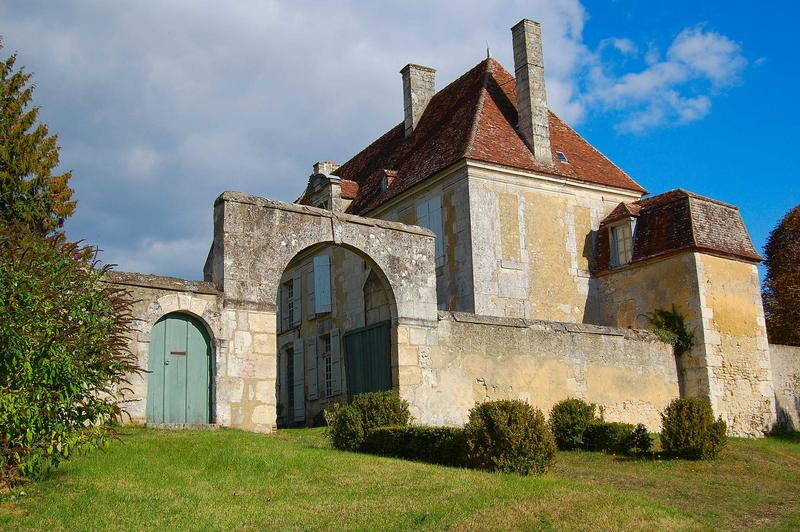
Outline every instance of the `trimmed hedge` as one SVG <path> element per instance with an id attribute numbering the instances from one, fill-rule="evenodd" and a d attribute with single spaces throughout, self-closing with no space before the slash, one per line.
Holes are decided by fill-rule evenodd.
<path id="1" fill-rule="evenodd" d="M 566 450 L 584 448 L 584 433 L 588 425 L 596 420 L 595 412 L 596 405 L 577 398 L 571 398 L 555 403 L 550 412 L 549 422 L 559 450 Z"/>
<path id="2" fill-rule="evenodd" d="M 451 466 L 465 466 L 465 448 L 464 429 L 451 427 L 403 426 L 387 426 L 375 428 L 369 431 L 365 438 L 362 450 L 367 453 Z"/>
<path id="3" fill-rule="evenodd" d="M 711 459 L 717 456 L 727 443 L 726 424 L 721 418 L 715 421 L 710 401 L 699 398 L 682 398 L 673 400 L 661 415 L 662 421 L 661 444 L 665 453 L 674 456 L 691 459 Z"/>
<path id="4" fill-rule="evenodd" d="M 607 422 L 598 420 L 593 422 L 588 425 L 584 434 L 584 448 L 589 451 L 602 452 L 608 452 L 618 454 L 628 454 L 632 446 L 632 438 L 634 431 L 634 426 L 626 423 L 612 422 Z"/>
<path id="5" fill-rule="evenodd" d="M 477 405 L 470 411 L 468 423 L 464 427 L 467 463 L 473 467 L 494 471 L 513 472 L 525 475 L 542 475 L 555 464 L 556 445 L 555 439 L 541 411 L 522 401 L 516 400 L 498 400 Z"/>

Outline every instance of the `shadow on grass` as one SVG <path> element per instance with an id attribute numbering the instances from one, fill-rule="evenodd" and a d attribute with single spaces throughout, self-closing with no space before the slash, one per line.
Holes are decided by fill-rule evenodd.
<path id="1" fill-rule="evenodd" d="M 771 434 L 767 436 L 768 439 L 783 442 L 785 443 L 800 444 L 800 432 L 796 431 L 790 432 L 782 432 Z"/>

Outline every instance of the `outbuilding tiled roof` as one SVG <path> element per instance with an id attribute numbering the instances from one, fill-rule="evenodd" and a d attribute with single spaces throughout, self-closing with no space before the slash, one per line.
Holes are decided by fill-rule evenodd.
<path id="1" fill-rule="evenodd" d="M 734 206 L 680 189 L 676 189 L 658 195 L 619 205 L 600 224 L 597 246 L 597 271 L 609 270 L 611 249 L 609 227 L 620 220 L 631 217 L 636 219 L 633 252 L 631 264 L 683 250 L 703 251 L 751 262 L 758 262 L 763 259 L 756 251 L 742 220 L 738 209 Z"/>
<path id="2" fill-rule="evenodd" d="M 463 159 L 469 159 L 586 182 L 634 191 L 645 195 L 646 191 L 554 114 L 549 114 L 550 137 L 554 163 L 548 165 L 537 161 L 515 127 L 517 120 L 515 79 L 496 61 L 490 58 L 483 61 L 433 96 L 412 135 L 406 138 L 404 124 L 400 123 L 336 170 L 335 175 L 358 184 L 358 193 L 347 211 L 354 214 L 365 214 L 423 180 Z M 380 184 L 382 172 L 386 169 L 397 171 L 397 175 L 389 189 L 382 190 Z M 560 162 L 555 152 L 563 152 L 569 162 Z"/>

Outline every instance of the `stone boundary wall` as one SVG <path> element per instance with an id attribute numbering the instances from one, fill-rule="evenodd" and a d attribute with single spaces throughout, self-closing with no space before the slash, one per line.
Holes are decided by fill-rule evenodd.
<path id="1" fill-rule="evenodd" d="M 275 312 L 225 308 L 222 295 L 211 282 L 189 281 L 175 278 L 122 272 L 109 272 L 107 279 L 109 283 L 127 289 L 135 301 L 132 311 L 134 318 L 134 331 L 129 342 L 129 348 L 137 357 L 140 367 L 148 369 L 151 332 L 154 325 L 163 316 L 170 313 L 182 313 L 198 318 L 206 327 L 212 344 L 211 423 L 260 432 L 268 432 L 275 429 L 275 390 L 276 362 L 275 355 Z M 146 423 L 147 373 L 130 376 L 132 392 L 124 398 L 128 401 L 126 407 L 133 423 Z"/>
<path id="2" fill-rule="evenodd" d="M 425 346 L 416 341 L 421 376 L 417 385 L 401 387 L 401 393 L 412 405 L 412 413 L 418 423 L 430 425 L 462 425 L 474 403 L 496 399 L 522 399 L 548 413 L 554 403 L 566 398 L 578 397 L 603 406 L 606 420 L 645 424 L 652 431 L 660 430 L 660 413 L 672 399 L 679 397 L 678 372 L 672 348 L 647 331 L 526 319 L 489 317 L 455 312 L 440 312 L 436 335 L 427 329 L 409 331 L 409 337 L 425 338 Z"/>
<path id="3" fill-rule="evenodd" d="M 800 430 L 800 347 L 770 344 L 769 349 L 777 412 L 778 425 L 782 424 L 796 431 Z"/>

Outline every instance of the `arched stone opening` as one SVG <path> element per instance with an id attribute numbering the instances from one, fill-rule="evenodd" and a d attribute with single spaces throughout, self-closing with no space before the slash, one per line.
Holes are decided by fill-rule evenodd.
<path id="1" fill-rule="evenodd" d="M 276 296 L 276 341 L 277 345 L 276 398 L 277 423 L 279 427 L 322 424 L 323 410 L 335 402 L 346 402 L 353 394 L 393 389 L 398 380 L 396 350 L 393 358 L 392 328 L 397 322 L 397 308 L 393 291 L 385 274 L 370 256 L 353 246 L 322 242 L 302 250 L 289 260 L 281 276 Z"/>

